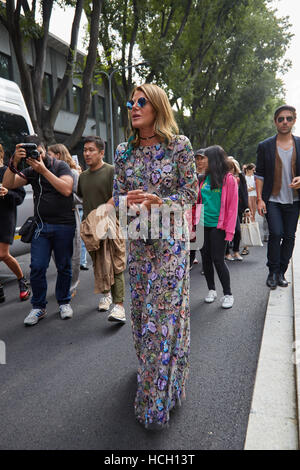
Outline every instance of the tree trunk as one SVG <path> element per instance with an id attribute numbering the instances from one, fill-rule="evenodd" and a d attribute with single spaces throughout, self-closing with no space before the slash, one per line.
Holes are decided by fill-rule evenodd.
<path id="1" fill-rule="evenodd" d="M 78 39 L 80 22 L 84 3 L 84 0 L 78 0 L 76 3 L 76 7 L 73 21 L 72 25 L 71 36 L 71 40 L 68 53 L 66 69 L 64 75 L 57 88 L 49 110 L 45 110 L 44 115 L 43 121 L 44 125 L 43 127 L 48 129 L 47 133 L 52 140 L 51 133 L 51 129 L 54 139 L 54 125 L 70 84 L 72 77 L 74 65 L 76 61 L 76 58 Z"/>
<path id="2" fill-rule="evenodd" d="M 93 0 L 93 9 L 91 13 L 90 39 L 86 64 L 83 74 L 82 81 L 82 91 L 79 117 L 72 135 L 66 139 L 65 144 L 71 150 L 79 141 L 84 131 L 91 101 L 92 82 L 93 74 L 97 56 L 97 51 L 100 20 L 101 6 L 103 0 Z"/>

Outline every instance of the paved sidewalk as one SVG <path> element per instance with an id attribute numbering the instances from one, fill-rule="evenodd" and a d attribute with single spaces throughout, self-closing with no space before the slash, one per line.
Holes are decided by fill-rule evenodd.
<path id="1" fill-rule="evenodd" d="M 300 229 L 297 236 L 292 261 L 286 274 L 289 284 L 288 288 L 278 288 L 270 292 L 260 353 L 255 384 L 244 449 L 249 450 L 298 450 L 300 446 L 299 438 L 300 434 L 299 421 L 300 403 L 300 259 Z"/>

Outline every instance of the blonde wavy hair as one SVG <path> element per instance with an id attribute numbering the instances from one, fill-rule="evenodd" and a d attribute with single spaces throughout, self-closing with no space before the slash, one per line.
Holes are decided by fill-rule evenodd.
<path id="1" fill-rule="evenodd" d="M 133 89 L 130 99 L 132 99 L 136 91 L 142 91 L 146 97 L 154 108 L 156 115 L 154 126 L 155 133 L 160 137 L 161 141 L 169 144 L 172 139 L 179 131 L 177 124 L 175 120 L 172 108 L 166 93 L 162 88 L 154 84 L 145 83 L 145 84 L 137 86 Z M 129 119 L 131 130 L 130 138 L 133 135 L 132 146 L 137 147 L 140 143 L 139 130 L 132 126 L 131 118 L 131 114 L 129 111 Z"/>
<path id="2" fill-rule="evenodd" d="M 49 146 L 48 149 L 56 155 L 60 157 L 57 159 L 65 161 L 68 165 L 69 165 L 71 169 L 77 169 L 76 163 L 74 161 L 70 153 L 67 148 L 64 144 L 55 144 Z"/>
<path id="3" fill-rule="evenodd" d="M 4 164 L 4 150 L 2 144 L 0 144 L 0 166 L 1 168 Z"/>

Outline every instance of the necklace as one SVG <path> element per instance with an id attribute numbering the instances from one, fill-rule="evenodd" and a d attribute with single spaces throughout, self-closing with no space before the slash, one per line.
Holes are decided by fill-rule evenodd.
<path id="1" fill-rule="evenodd" d="M 141 137 L 140 135 L 140 138 L 139 136 L 140 140 L 149 140 L 157 136 L 156 135 L 155 133 L 154 135 L 153 135 L 149 137 Z"/>

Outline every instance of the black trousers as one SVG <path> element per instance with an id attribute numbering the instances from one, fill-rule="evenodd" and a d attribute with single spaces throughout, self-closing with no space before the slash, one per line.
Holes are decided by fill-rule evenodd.
<path id="1" fill-rule="evenodd" d="M 295 242 L 295 235 L 298 223 L 300 202 L 295 202 L 292 204 L 282 204 L 270 201 L 267 201 L 267 211 L 266 215 L 269 231 L 269 236 L 267 256 L 268 260 L 267 265 L 269 268 L 270 273 L 282 272 L 284 274 L 288 267 L 289 262 L 292 256 Z"/>
<path id="2" fill-rule="evenodd" d="M 232 251 L 235 252 L 239 252 L 240 247 L 241 235 L 240 220 L 238 215 L 235 229 L 235 233 L 233 238 L 233 242 Z M 226 247 L 226 254 L 228 254 L 230 253 L 229 242 L 227 242 Z"/>
<path id="3" fill-rule="evenodd" d="M 224 259 L 226 246 L 227 242 L 225 240 L 225 231 L 212 227 L 204 227 L 204 244 L 202 250 L 203 269 L 207 284 L 209 290 L 215 290 L 214 273 L 214 266 L 216 270 L 223 289 L 224 295 L 231 295 L 230 278 L 230 274 Z"/>

